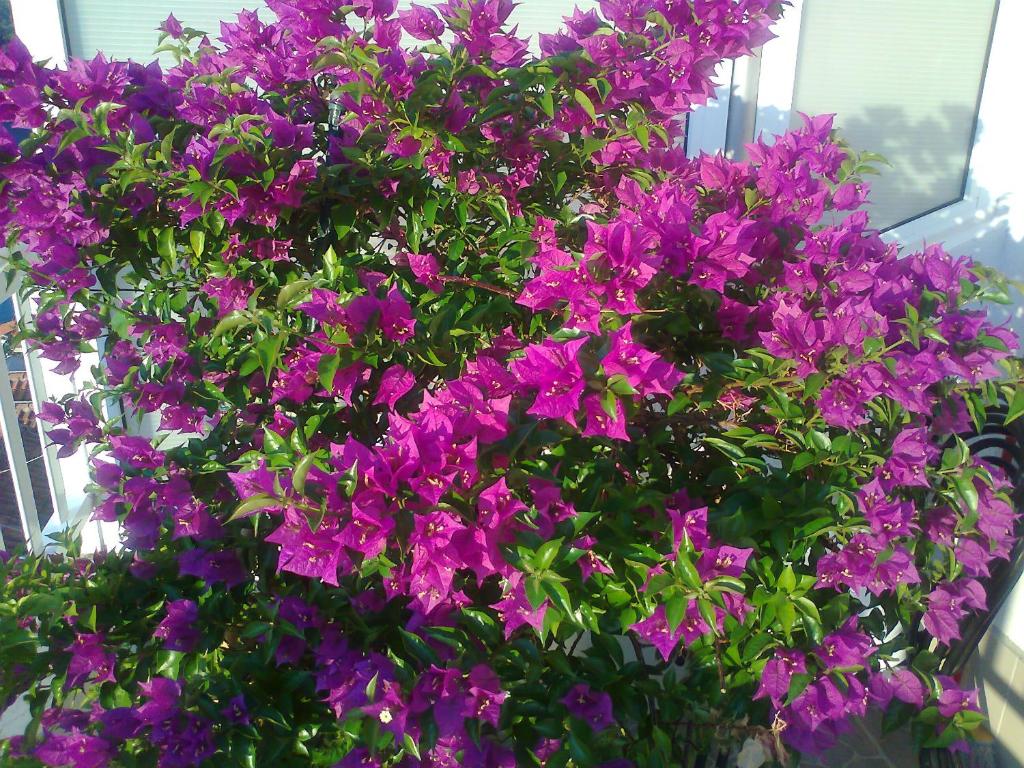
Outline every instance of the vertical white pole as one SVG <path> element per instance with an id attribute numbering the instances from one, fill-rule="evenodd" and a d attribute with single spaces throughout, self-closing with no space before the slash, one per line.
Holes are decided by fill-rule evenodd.
<path id="1" fill-rule="evenodd" d="M 761 47 L 759 79 L 756 95 L 756 115 L 753 138 L 763 135 L 767 139 L 785 132 L 790 126 L 802 23 L 803 0 L 794 0 L 774 29 L 777 36 Z"/>

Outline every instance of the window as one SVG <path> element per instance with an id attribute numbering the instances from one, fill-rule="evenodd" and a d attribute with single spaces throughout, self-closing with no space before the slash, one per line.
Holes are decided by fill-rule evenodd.
<path id="1" fill-rule="evenodd" d="M 15 346 L 11 341 L 17 325 L 12 298 L 7 298 L 0 306 L 0 342 L 3 348 L 0 363 L 0 439 L 4 443 L 0 455 L 0 533 L 6 548 L 29 542 L 34 550 L 42 546 L 42 532 L 50 526 L 57 505 L 49 471 L 55 456 L 47 448 L 36 414 L 35 384 L 21 345 Z"/>

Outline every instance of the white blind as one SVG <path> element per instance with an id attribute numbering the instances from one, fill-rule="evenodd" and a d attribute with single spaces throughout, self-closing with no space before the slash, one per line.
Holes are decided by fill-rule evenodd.
<path id="1" fill-rule="evenodd" d="M 855 148 L 883 154 L 894 167 L 883 167 L 882 177 L 871 176 L 872 203 L 869 209 L 874 225 L 884 229 L 961 198 L 967 171 L 996 0 L 805 0 L 793 101 L 795 125 L 797 110 L 810 114 L 837 113 L 836 126 Z"/>
<path id="2" fill-rule="evenodd" d="M 70 51 L 73 56 L 91 58 L 100 50 L 109 58 L 150 62 L 159 36 L 158 27 L 172 11 L 182 25 L 206 31 L 214 39 L 219 36 L 221 20 L 233 21 L 240 9 L 261 9 L 261 16 L 270 19 L 274 17 L 259 0 L 156 0 L 149 2 L 142 0 L 64 0 L 65 16 Z"/>
<path id="3" fill-rule="evenodd" d="M 257 0 L 154 0 L 150 2 L 135 0 L 64 0 L 70 50 L 73 56 L 91 58 L 99 50 L 112 58 L 149 62 L 159 34 L 156 29 L 172 11 L 183 25 L 206 31 L 214 38 L 218 37 L 221 20 L 233 21 L 239 9 L 259 9 L 261 17 L 269 21 L 275 17 Z M 523 0 L 513 12 L 510 21 L 518 26 L 517 35 L 531 38 L 531 48 L 536 52 L 536 35 L 540 32 L 555 32 L 561 25 L 562 17 L 571 14 L 576 4 L 584 10 L 597 7 L 597 0 Z M 407 8 L 411 0 L 400 0 L 399 8 Z M 432 0 L 417 0 L 421 5 L 430 5 Z"/>

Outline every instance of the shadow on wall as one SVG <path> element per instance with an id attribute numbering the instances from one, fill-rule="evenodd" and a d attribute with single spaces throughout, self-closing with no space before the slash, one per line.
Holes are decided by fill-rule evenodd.
<path id="1" fill-rule="evenodd" d="M 884 174 L 873 182 L 874 194 L 873 215 L 884 229 L 960 199 L 968 189 L 968 169 L 975 114 L 961 105 L 946 106 L 940 117 L 911 120 L 899 106 L 872 107 L 855 117 L 837 119 L 837 127 L 841 135 L 856 149 L 872 151 L 885 157 L 891 165 L 880 167 Z M 978 125 L 976 139 L 980 138 L 982 127 Z"/>
<path id="2" fill-rule="evenodd" d="M 839 122 L 839 132 L 853 147 L 878 152 L 891 162 L 892 166 L 880 166 L 881 176 L 872 178 L 872 204 L 868 209 L 875 221 L 885 227 L 917 218 L 923 212 L 936 211 L 935 233 L 924 233 L 927 238 L 942 242 L 956 255 L 967 255 L 984 264 L 994 267 L 1012 279 L 1024 282 L 1024 210 L 1019 209 L 1023 201 L 1013 199 L 1005 190 L 990 190 L 969 166 L 974 153 L 965 154 L 965 136 L 972 136 L 971 145 L 977 150 L 983 140 L 985 127 L 969 109 L 959 105 L 946 107 L 941 116 L 913 121 L 897 105 L 867 109 L 864 115 Z M 994 308 L 992 313 L 1000 322 L 1007 321 L 1024 337 L 1024 295 L 1014 290 L 1013 304 Z M 966 197 L 977 205 L 959 216 L 976 216 L 975 220 L 958 223 L 951 214 L 945 221 L 941 209 Z M 909 248 L 919 243 L 907 242 Z"/>
<path id="3" fill-rule="evenodd" d="M 1020 768 L 1024 763 L 1024 741 L 1021 737 L 1024 727 L 1024 656 L 1000 631 L 990 631 L 981 643 L 979 651 L 966 675 L 965 684 L 978 688 L 981 708 L 989 718 L 988 727 L 993 734 L 998 758 L 998 768 Z"/>

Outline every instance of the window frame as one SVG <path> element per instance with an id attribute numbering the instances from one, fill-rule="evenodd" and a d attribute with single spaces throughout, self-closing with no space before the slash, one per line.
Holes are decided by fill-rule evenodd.
<path id="1" fill-rule="evenodd" d="M 883 239 L 907 245 L 943 241 L 948 249 L 955 250 L 984 235 L 1005 211 L 978 182 L 975 161 L 986 140 L 985 133 L 978 130 L 980 125 L 994 121 L 998 106 L 995 102 L 991 64 L 995 47 L 1002 43 L 999 33 L 1006 22 L 1007 3 L 997 1 L 986 53 L 967 159 L 961 197 L 921 213 L 914 217 L 883 230 Z M 764 44 L 757 54 L 756 79 L 754 104 L 746 107 L 754 112 L 754 132 L 747 140 L 763 135 L 768 138 L 787 128 L 791 119 L 804 0 L 791 0 L 792 4 L 775 28 L 776 37 Z"/>

